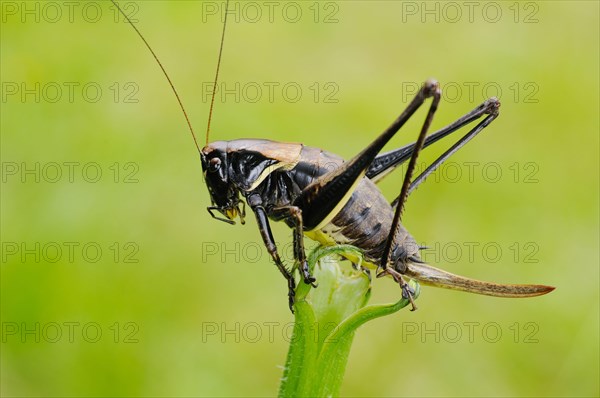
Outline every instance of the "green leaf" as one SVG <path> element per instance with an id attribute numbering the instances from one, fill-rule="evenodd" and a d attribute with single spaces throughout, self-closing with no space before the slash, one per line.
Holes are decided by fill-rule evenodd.
<path id="1" fill-rule="evenodd" d="M 279 392 L 280 397 L 296 397 L 301 396 L 319 397 L 338 396 L 355 332 L 362 325 L 370 320 L 397 312 L 410 303 L 406 298 L 390 304 L 365 306 L 370 298 L 371 286 L 370 278 L 359 269 L 340 265 L 338 256 L 362 259 L 362 254 L 359 249 L 348 245 L 326 247 L 317 247 L 308 257 L 309 267 L 320 285 L 315 289 L 303 283 L 299 285 L 296 292 L 295 315 L 295 325 Z M 414 299 L 419 295 L 418 283 L 410 281 L 415 292 Z"/>

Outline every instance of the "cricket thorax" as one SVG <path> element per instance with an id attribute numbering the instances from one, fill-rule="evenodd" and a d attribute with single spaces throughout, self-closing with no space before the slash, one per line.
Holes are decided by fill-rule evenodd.
<path id="1" fill-rule="evenodd" d="M 253 177 L 243 185 L 244 177 L 248 173 L 243 171 L 251 167 L 247 166 L 232 170 L 232 178 L 241 180 L 237 184 L 244 193 L 255 193 L 261 195 L 264 208 L 272 208 L 292 205 L 302 190 L 330 171 L 342 165 L 344 161 L 341 157 L 320 149 L 299 144 L 278 143 L 266 141 L 261 148 L 261 152 L 268 163 L 261 165 L 259 173 L 255 171 Z M 255 140 L 239 140 L 243 145 L 243 151 L 237 152 L 237 156 L 244 156 L 244 161 L 238 160 L 237 164 L 247 164 L 250 154 L 249 149 L 257 150 L 257 145 L 247 146 L 244 142 L 251 142 Z M 282 149 L 278 151 L 273 150 L 268 151 L 269 145 L 274 147 L 281 145 Z M 236 152 L 230 152 L 232 157 Z"/>

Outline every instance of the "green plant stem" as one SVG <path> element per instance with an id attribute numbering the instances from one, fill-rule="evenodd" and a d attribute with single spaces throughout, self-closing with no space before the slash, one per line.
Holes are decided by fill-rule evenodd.
<path id="1" fill-rule="evenodd" d="M 366 306 L 370 296 L 370 279 L 361 271 L 343 269 L 337 259 L 337 255 L 347 255 L 361 259 L 361 253 L 352 246 L 317 247 L 309 256 L 309 266 L 319 282 L 319 286 L 315 289 L 301 283 L 296 292 L 295 317 L 295 324 L 279 392 L 279 397 L 321 397 L 338 396 L 340 390 L 355 332 L 357 328 L 370 320 L 397 312 L 410 303 L 408 299 L 402 299 L 395 303 L 390 304 Z M 420 294 L 418 284 L 410 282 L 415 291 L 414 299 Z M 318 261 L 320 266 L 314 267 Z"/>

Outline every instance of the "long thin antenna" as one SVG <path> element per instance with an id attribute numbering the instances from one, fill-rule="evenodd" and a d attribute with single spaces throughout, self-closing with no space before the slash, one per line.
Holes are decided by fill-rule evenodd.
<path id="1" fill-rule="evenodd" d="M 229 0 L 226 0 L 225 11 L 223 26 L 221 40 L 215 76 L 213 88 L 209 113 L 207 125 L 206 136 L 206 146 L 209 142 L 210 129 L 213 111 L 213 107 L 215 98 L 220 67 L 222 55 L 224 41 L 227 21 L 228 8 Z"/>
<path id="2" fill-rule="evenodd" d="M 141 33 L 122 9 L 118 5 L 115 0 L 111 0 L 111 1 L 123 16 L 126 20 L 133 28 L 144 43 L 160 67 L 176 97 L 181 109 L 183 113 L 197 149 L 199 153 L 201 150 L 198 143 L 189 118 L 177 91 L 174 86 L 168 74 L 160 61 L 157 56 L 144 37 Z"/>

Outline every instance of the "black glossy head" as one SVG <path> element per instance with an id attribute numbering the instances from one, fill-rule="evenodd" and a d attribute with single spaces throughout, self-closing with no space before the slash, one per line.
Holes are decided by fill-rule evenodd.
<path id="1" fill-rule="evenodd" d="M 239 200 L 239 191 L 229 178 L 229 168 L 227 152 L 227 143 L 220 141 L 208 145 L 201 150 L 201 160 L 204 177 L 211 199 L 212 205 L 207 208 L 212 217 L 235 225 L 234 219 L 239 215 L 243 225 L 244 221 L 245 212 L 243 208 L 244 203 Z M 215 216 L 213 209 L 218 211 L 227 218 Z M 240 202 L 243 206 L 240 212 Z"/>

